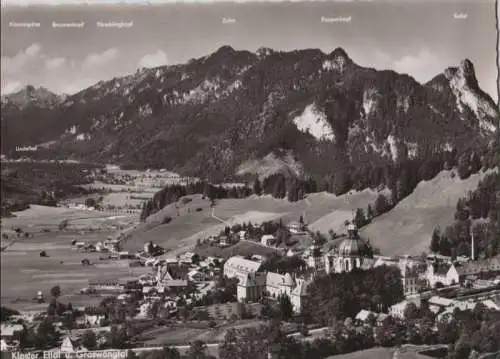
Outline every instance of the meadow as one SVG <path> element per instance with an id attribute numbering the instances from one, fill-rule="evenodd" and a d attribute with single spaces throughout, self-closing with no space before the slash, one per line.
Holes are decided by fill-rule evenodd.
<path id="1" fill-rule="evenodd" d="M 478 183 L 487 173 L 472 174 L 468 179 L 462 180 L 456 176 L 452 176 L 451 171 L 443 171 L 431 180 L 421 182 L 410 195 L 397 204 L 392 210 L 376 218 L 368 225 L 362 229 L 361 234 L 377 246 L 383 255 L 394 255 L 398 254 L 419 255 L 424 251 L 428 251 L 432 232 L 437 225 L 442 229 L 453 222 L 457 202 L 459 198 L 466 196 L 468 192 L 477 188 Z"/>
<path id="2" fill-rule="evenodd" d="M 118 280 L 141 274 L 151 268 L 129 268 L 127 261 L 103 261 L 98 258 L 104 254 L 79 251 L 70 243 L 75 240 L 94 244 L 116 234 L 116 230 L 99 230 L 89 231 L 83 230 L 77 225 L 78 229 L 72 228 L 73 221 L 86 225 L 85 221 L 95 227 L 102 226 L 103 218 L 111 227 L 119 227 L 120 219 L 110 219 L 109 215 L 99 212 L 93 212 L 63 208 L 34 206 L 26 211 L 16 213 L 16 217 L 3 219 L 2 224 L 3 228 L 2 233 L 7 233 L 9 245 L 1 253 L 1 303 L 11 308 L 31 310 L 45 308 L 47 304 L 35 304 L 32 299 L 40 289 L 47 297 L 51 288 L 56 285 L 60 286 L 63 294 L 61 298 L 63 302 L 70 302 L 74 305 L 91 305 L 96 304 L 100 301 L 99 297 L 86 296 L 78 294 L 79 290 L 87 286 L 89 280 Z M 22 232 L 29 233 L 31 237 L 25 238 L 23 234 L 18 237 L 12 232 L 12 228 L 20 228 Z M 69 219 L 69 228 L 60 232 L 59 223 L 64 219 Z M 82 266 L 81 261 L 88 258 L 94 265 Z M 40 251 L 45 251 L 48 257 L 40 257 Z"/>

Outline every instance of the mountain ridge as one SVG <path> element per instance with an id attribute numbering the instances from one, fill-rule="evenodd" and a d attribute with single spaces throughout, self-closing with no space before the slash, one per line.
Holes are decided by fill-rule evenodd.
<path id="1" fill-rule="evenodd" d="M 341 47 L 327 54 L 315 48 L 285 52 L 262 48 L 254 52 L 223 46 L 211 54 L 182 64 L 138 70 L 135 74 L 100 82 L 68 97 L 37 119 L 47 127 L 30 136 L 13 134 L 7 137 L 33 143 L 56 140 L 49 152 L 51 156 L 75 158 L 133 166 L 169 168 L 185 174 L 226 179 L 233 177 L 240 165 L 249 160 L 259 160 L 273 153 L 293 153 L 306 174 L 324 175 L 339 167 L 355 167 L 368 161 L 381 166 L 417 158 L 425 159 L 438 153 L 484 144 L 498 131 L 499 113 L 492 99 L 478 87 L 472 63 L 466 59 L 456 68 L 449 67 L 428 82 L 421 84 L 409 75 L 389 70 L 378 70 L 357 65 Z M 25 109 L 7 115 L 1 129 L 9 132 L 8 124 L 22 116 L 24 123 L 30 122 L 34 116 Z M 309 133 L 318 122 L 330 132 L 327 137 Z M 17 143 L 12 142 L 2 145 L 2 153 L 11 151 Z M 303 114 L 307 108 L 315 110 Z"/>

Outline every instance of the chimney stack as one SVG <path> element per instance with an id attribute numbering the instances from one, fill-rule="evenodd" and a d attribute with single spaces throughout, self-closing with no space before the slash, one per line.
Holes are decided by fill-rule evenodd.
<path id="1" fill-rule="evenodd" d="M 475 248 L 474 233 L 472 227 L 471 228 L 471 258 L 474 262 L 475 258 Z"/>

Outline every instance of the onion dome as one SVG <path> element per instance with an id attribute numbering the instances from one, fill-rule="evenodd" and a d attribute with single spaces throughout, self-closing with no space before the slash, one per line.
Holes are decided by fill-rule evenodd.
<path id="1" fill-rule="evenodd" d="M 341 242 L 341 243 L 338 251 L 340 256 L 355 256 L 364 254 L 366 250 L 366 245 L 361 239 L 355 238 L 348 238 Z"/>

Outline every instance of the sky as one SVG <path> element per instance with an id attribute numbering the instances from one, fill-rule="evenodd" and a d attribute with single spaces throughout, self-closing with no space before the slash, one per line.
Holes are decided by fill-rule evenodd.
<path id="1" fill-rule="evenodd" d="M 13 6 L 27 2 L 24 0 L 2 0 L 1 29 L 1 94 L 14 92 L 27 85 L 43 86 L 57 93 L 74 93 L 98 82 L 133 73 L 139 68 L 182 63 L 194 58 L 207 55 L 224 45 L 229 45 L 238 50 L 254 51 L 263 46 L 279 50 L 318 48 L 327 53 L 341 46 L 357 64 L 380 69 L 390 69 L 413 76 L 418 82 L 426 82 L 450 66 L 456 66 L 466 57 L 474 63 L 480 86 L 497 101 L 496 22 L 493 0 L 458 0 L 336 1 L 289 3 L 270 2 L 264 3 L 220 3 L 216 0 L 209 4 L 123 4 L 119 5 Z M 97 22 L 122 22 L 122 28 L 97 27 Z M 79 28 L 52 27 L 53 21 L 59 24 L 71 22 L 81 24 Z M 31 4 L 42 2 L 49 5 L 54 0 L 27 0 Z M 166 0 L 153 0 L 149 3 L 161 2 Z M 66 0 L 74 3 L 82 0 Z"/>

